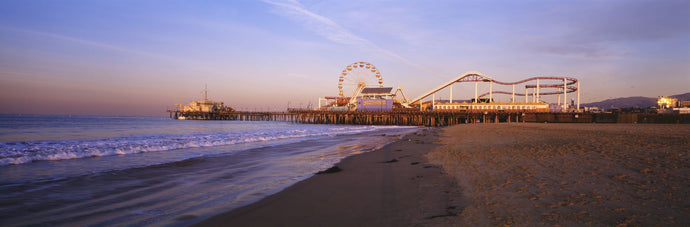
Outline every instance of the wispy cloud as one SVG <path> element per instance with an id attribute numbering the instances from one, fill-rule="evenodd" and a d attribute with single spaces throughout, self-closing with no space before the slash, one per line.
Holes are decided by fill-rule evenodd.
<path id="1" fill-rule="evenodd" d="M 605 58 L 625 56 L 635 47 L 634 43 L 658 43 L 665 42 L 670 39 L 686 37 L 690 34 L 690 20 L 687 19 L 690 8 L 690 2 L 679 0 L 670 0 L 668 1 L 607 1 L 599 3 L 582 4 L 581 2 L 561 3 L 551 6 L 551 10 L 545 10 L 526 25 L 538 24 L 543 26 L 544 32 L 552 34 L 538 37 L 528 36 L 531 40 L 526 40 L 525 46 L 533 50 L 550 54 L 582 56 L 594 58 Z M 544 24 L 540 21 L 549 21 Z"/>
<path id="2" fill-rule="evenodd" d="M 136 49 L 115 45 L 108 43 L 73 37 L 61 34 L 13 27 L 5 26 L 0 26 L 0 35 L 4 32 L 17 33 L 22 33 L 31 36 L 52 39 L 72 43 L 79 45 L 97 48 L 114 53 L 118 53 L 131 56 L 135 56 L 163 62 L 178 67 L 184 68 L 198 72 L 202 72 L 208 75 L 217 75 L 222 72 L 222 68 L 219 69 L 217 65 L 211 64 L 207 62 L 197 60 L 193 58 L 187 58 Z"/>
<path id="3" fill-rule="evenodd" d="M 367 50 L 387 56 L 430 75 L 444 79 L 447 78 L 438 75 L 427 68 L 412 61 L 392 51 L 382 48 L 369 40 L 361 37 L 355 34 L 334 21 L 328 18 L 313 12 L 305 8 L 302 4 L 295 0 L 276 1 L 268 0 L 261 0 L 264 2 L 276 6 L 282 11 L 279 12 L 305 24 L 304 25 L 309 29 L 313 31 L 317 34 L 327 39 L 337 43 L 354 46 L 360 49 Z"/>
<path id="4" fill-rule="evenodd" d="M 0 26 L 0 31 L 4 30 L 8 32 L 29 34 L 30 35 L 44 37 L 59 40 L 66 41 L 78 44 L 83 45 L 95 47 L 107 50 L 136 55 L 161 59 L 177 61 L 183 61 L 180 59 L 176 59 L 176 58 L 160 54 L 133 49 L 123 47 L 114 45 L 85 39 L 77 38 L 60 34 L 46 32 L 26 29 L 11 27 L 4 26 Z"/>

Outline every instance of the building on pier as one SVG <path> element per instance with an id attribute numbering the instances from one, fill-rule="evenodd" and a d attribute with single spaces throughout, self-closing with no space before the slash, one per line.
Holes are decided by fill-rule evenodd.
<path id="1" fill-rule="evenodd" d="M 537 112 L 550 112 L 550 108 L 549 104 L 542 102 L 537 103 L 527 102 L 515 102 L 511 103 L 499 102 L 451 102 L 440 102 L 438 103 L 433 103 L 432 107 L 434 111 L 486 111 L 490 110 L 501 111 L 516 111 Z"/>
<path id="2" fill-rule="evenodd" d="M 181 110 L 181 111 L 188 112 L 212 112 L 227 111 L 232 109 L 231 107 L 225 106 L 223 102 L 216 102 L 208 100 L 202 100 L 198 101 L 193 101 L 188 104 L 190 105 L 185 105 Z"/>
<path id="3" fill-rule="evenodd" d="M 204 94 L 204 100 L 194 101 L 190 102 L 189 105 L 175 104 L 180 108 L 177 110 L 169 110 L 172 119 L 173 115 L 175 119 L 185 120 L 188 119 L 216 119 L 218 114 L 219 113 L 223 113 L 232 112 L 235 110 L 229 106 L 225 106 L 223 102 L 217 102 L 209 100 L 207 96 L 207 89 L 205 88 L 203 92 Z"/>
<path id="4" fill-rule="evenodd" d="M 688 114 L 690 114 L 690 101 L 680 101 L 676 98 L 666 97 L 664 97 L 663 96 L 658 99 L 657 103 L 662 113 Z"/>
<path id="5" fill-rule="evenodd" d="M 391 111 L 394 103 L 394 94 L 391 95 L 392 87 L 363 87 L 357 92 L 355 92 L 355 97 L 327 97 L 319 99 L 319 105 L 315 110 L 345 111 L 351 111 L 355 110 L 360 111 Z"/>
<path id="6" fill-rule="evenodd" d="M 393 94 L 391 95 L 392 87 L 368 87 L 363 89 L 360 95 L 357 99 L 356 110 L 361 111 L 391 111 L 394 103 Z"/>
<path id="7" fill-rule="evenodd" d="M 226 111 L 228 112 L 235 111 L 231 107 L 225 106 L 223 102 L 218 102 L 212 101 L 208 99 L 208 91 L 206 86 L 203 91 L 204 99 L 199 101 L 193 101 L 189 103 L 190 104 L 183 107 L 182 108 L 182 104 L 177 104 L 181 107 L 179 111 L 184 112 L 201 112 L 206 113 Z"/>
<path id="8" fill-rule="evenodd" d="M 366 99 L 393 99 L 393 95 L 391 94 L 392 88 L 393 87 L 367 87 L 362 90 L 361 95 L 357 98 Z"/>

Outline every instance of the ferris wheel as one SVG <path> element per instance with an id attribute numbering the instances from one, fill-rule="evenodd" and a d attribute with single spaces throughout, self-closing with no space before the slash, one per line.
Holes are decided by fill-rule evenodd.
<path id="1" fill-rule="evenodd" d="M 340 97 L 345 97 L 343 93 L 349 93 L 354 94 L 359 87 L 370 86 L 378 84 L 379 87 L 383 87 L 383 82 L 381 74 L 377 68 L 370 63 L 366 62 L 356 62 L 347 66 L 341 73 L 338 84 L 339 94 Z"/>

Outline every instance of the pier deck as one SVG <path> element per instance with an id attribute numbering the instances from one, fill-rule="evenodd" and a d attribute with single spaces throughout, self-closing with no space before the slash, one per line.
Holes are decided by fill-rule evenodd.
<path id="1" fill-rule="evenodd" d="M 630 113 L 579 113 L 515 112 L 490 111 L 478 112 L 470 112 L 450 111 L 446 112 L 434 111 L 412 111 L 408 110 L 392 111 L 334 111 L 290 110 L 284 112 L 249 112 L 243 111 L 221 112 L 189 112 L 169 110 L 170 118 L 174 119 L 205 120 L 269 121 L 281 121 L 310 124 L 338 124 L 361 125 L 393 125 L 434 127 L 468 123 L 533 122 L 564 123 L 681 123 L 686 124 L 690 123 L 690 114 L 652 114 Z"/>

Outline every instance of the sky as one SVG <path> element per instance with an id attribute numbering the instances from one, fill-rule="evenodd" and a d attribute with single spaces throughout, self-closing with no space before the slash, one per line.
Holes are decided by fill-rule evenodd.
<path id="1" fill-rule="evenodd" d="M 555 1 L 547 0 L 503 1 L 425 1 L 383 0 L 365 1 L 251 0 L 0 0 L 0 113 L 46 114 L 125 115 L 166 116 L 165 110 L 203 98 L 202 90 L 207 86 L 209 99 L 222 102 L 239 110 L 263 111 L 315 106 L 319 97 L 336 96 L 339 73 L 349 64 L 361 61 L 370 62 L 380 70 L 385 87 L 402 87 L 407 97 L 415 97 L 469 71 L 475 71 L 501 82 L 512 82 L 535 76 L 573 77 L 581 82 L 581 103 L 631 96 L 656 97 L 690 92 L 690 1 L 636 0 Z M 474 84 L 462 83 L 453 87 L 453 99 L 470 99 L 474 94 Z"/>

